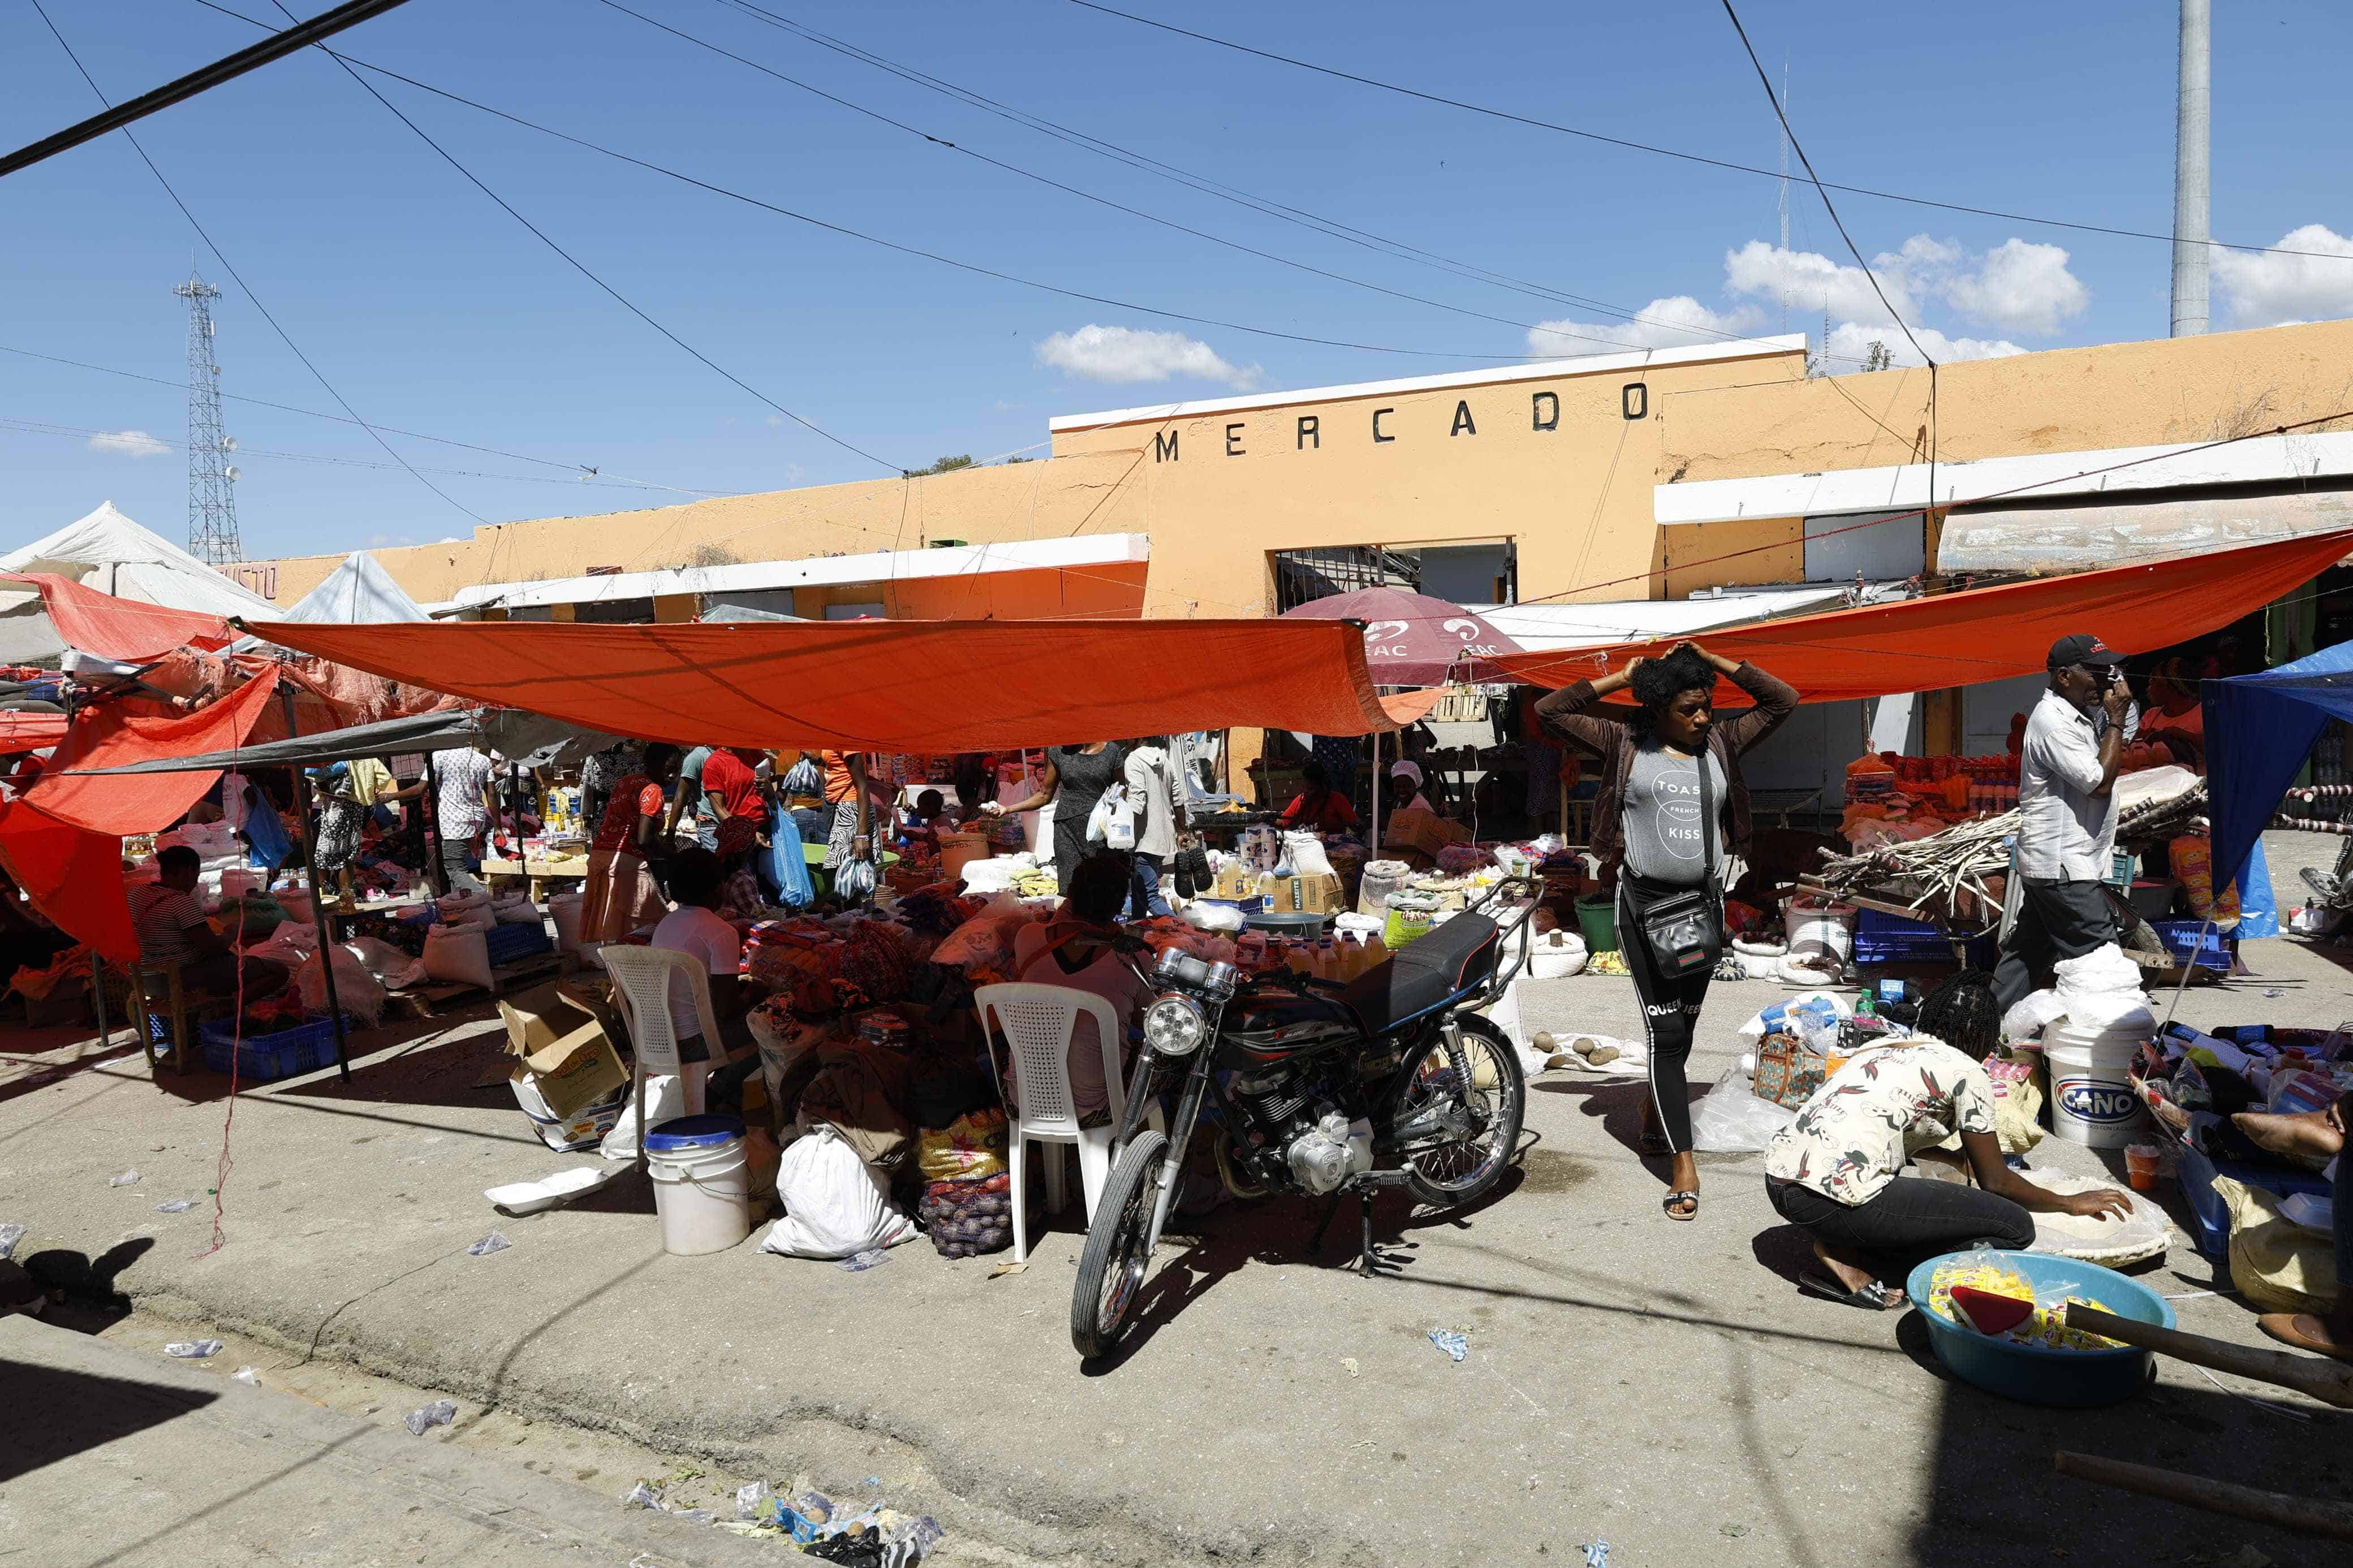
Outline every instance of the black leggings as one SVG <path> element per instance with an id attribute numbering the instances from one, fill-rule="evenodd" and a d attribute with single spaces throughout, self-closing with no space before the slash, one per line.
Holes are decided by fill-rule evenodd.
<path id="1" fill-rule="evenodd" d="M 1635 985 L 1646 1033 L 1650 1086 L 1653 1109 L 1672 1152 L 1691 1150 L 1693 1138 L 1686 1065 L 1702 1005 L 1714 972 L 1711 966 L 1674 978 L 1661 974 L 1643 934 L 1631 873 L 1621 873 L 1617 914 L 1620 948 Z"/>
<path id="2" fill-rule="evenodd" d="M 1795 1184 L 1767 1179 L 1767 1197 L 1779 1215 L 1832 1249 L 1874 1256 L 1897 1278 L 1924 1259 L 1983 1243 L 2018 1251 L 2031 1247 L 2036 1234 L 2032 1215 L 2020 1205 L 1969 1184 L 1900 1175 L 1873 1198 L 1859 1205 L 1848 1205 Z"/>

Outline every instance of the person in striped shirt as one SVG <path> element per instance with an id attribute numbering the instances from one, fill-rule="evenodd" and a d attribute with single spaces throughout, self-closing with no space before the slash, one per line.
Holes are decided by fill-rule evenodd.
<path id="1" fill-rule="evenodd" d="M 142 963 L 156 966 L 177 965 L 185 989 L 219 994 L 235 994 L 239 980 L 238 953 L 207 921 L 194 896 L 202 864 L 195 848 L 174 845 L 158 853 L 159 881 L 131 891 L 130 904 Z M 266 960 L 247 957 L 242 966 L 245 995 L 257 999 L 282 993 L 288 981 L 288 970 Z"/>

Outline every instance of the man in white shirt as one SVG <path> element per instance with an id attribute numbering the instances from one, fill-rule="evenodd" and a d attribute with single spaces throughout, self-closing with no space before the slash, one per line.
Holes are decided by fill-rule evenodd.
<path id="1" fill-rule="evenodd" d="M 723 881 L 721 863 L 712 852 L 692 846 L 677 853 L 670 866 L 670 891 L 676 906 L 656 927 L 649 941 L 652 947 L 689 954 L 707 977 L 712 1010 L 721 1038 L 717 1043 L 706 1040 L 690 985 L 681 976 L 671 976 L 669 1004 L 681 1063 L 716 1065 L 752 1042 L 744 1020 L 747 1005 L 740 984 L 741 941 L 735 927 L 714 911 Z"/>
<path id="2" fill-rule="evenodd" d="M 2039 974 L 2055 961 L 2080 957 L 2117 940 L 2116 920 L 2102 889 L 2111 871 L 2117 808 L 2113 793 L 2124 745 L 2130 739 L 2131 700 L 2120 672 L 2123 656 L 2090 634 L 2073 634 L 2053 643 L 2047 658 L 2049 686 L 2028 720 L 2021 750 L 2017 871 L 2023 884 L 2015 923 L 2004 939 L 1994 983 L 1995 998 L 2004 1012 L 2034 989 Z"/>
<path id="3" fill-rule="evenodd" d="M 479 862 L 473 843 L 497 817 L 493 789 L 494 763 L 487 750 L 462 746 L 432 752 L 430 763 L 437 796 L 437 827 L 441 868 L 447 890 L 486 891 L 486 887 L 473 873 Z"/>

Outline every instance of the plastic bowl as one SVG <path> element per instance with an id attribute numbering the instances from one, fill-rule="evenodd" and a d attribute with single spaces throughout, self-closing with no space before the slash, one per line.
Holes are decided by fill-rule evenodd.
<path id="1" fill-rule="evenodd" d="M 1968 1254 L 1953 1254 L 1922 1262 L 1906 1280 L 1907 1294 L 1925 1321 L 1936 1358 L 1957 1376 L 1989 1392 L 2030 1404 L 2081 1407 L 2116 1404 L 2137 1393 L 2148 1382 L 2153 1352 L 2134 1346 L 2105 1351 L 2071 1351 L 2023 1345 L 1987 1337 L 1942 1317 L 1927 1306 L 1933 1275 L 1941 1262 Z M 1991 1255 L 2023 1276 L 2034 1288 L 2039 1300 L 2071 1294 L 2102 1300 L 2115 1315 L 2172 1329 L 2177 1324 L 2174 1310 L 2160 1296 L 2129 1278 L 2097 1265 L 2042 1254 L 2001 1250 Z"/>

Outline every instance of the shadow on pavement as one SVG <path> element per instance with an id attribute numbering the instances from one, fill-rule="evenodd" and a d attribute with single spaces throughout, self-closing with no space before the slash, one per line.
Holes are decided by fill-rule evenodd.
<path id="1" fill-rule="evenodd" d="M 216 1402 L 216 1394 L 0 1359 L 0 1408 L 10 1412 L 7 1441 L 0 1444 L 0 1484 L 174 1419 Z M 101 1499 L 94 1495 L 91 1506 L 102 1506 Z"/>

